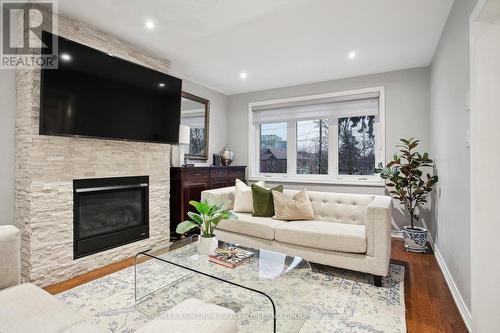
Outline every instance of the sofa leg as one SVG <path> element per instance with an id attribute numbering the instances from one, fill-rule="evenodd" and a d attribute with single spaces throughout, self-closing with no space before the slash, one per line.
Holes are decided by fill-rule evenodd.
<path id="1" fill-rule="evenodd" d="M 374 282 L 374 286 L 379 287 L 383 286 L 382 285 L 382 276 L 374 275 L 373 276 Z"/>

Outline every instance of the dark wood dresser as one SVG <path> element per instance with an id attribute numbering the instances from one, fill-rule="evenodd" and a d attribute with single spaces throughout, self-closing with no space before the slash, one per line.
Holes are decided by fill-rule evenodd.
<path id="1" fill-rule="evenodd" d="M 188 204 L 190 200 L 200 201 L 201 197 L 201 192 L 205 190 L 226 187 L 235 185 L 235 180 L 239 179 L 245 182 L 246 166 L 220 166 L 218 167 L 170 167 L 170 228 L 171 238 L 175 238 L 179 236 L 175 233 L 176 226 L 181 222 L 188 219 L 187 212 L 195 209 Z"/>

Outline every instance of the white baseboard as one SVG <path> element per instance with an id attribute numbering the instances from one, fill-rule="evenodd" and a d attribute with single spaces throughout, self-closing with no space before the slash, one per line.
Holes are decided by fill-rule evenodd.
<path id="1" fill-rule="evenodd" d="M 437 245 L 433 241 L 432 237 L 429 237 L 429 243 L 434 252 L 436 259 L 451 293 L 455 303 L 464 322 L 469 332 L 471 332 L 472 323 L 471 322 L 471 313 L 469 309 L 465 303 L 455 282 L 441 254 Z"/>
<path id="2" fill-rule="evenodd" d="M 439 249 L 437 245 L 433 244 L 434 253 L 439 266 L 442 272 L 455 302 L 467 328 L 470 333 L 471 331 L 471 314 L 462 297 L 450 273 L 443 258 L 440 253 Z"/>
<path id="3" fill-rule="evenodd" d="M 393 238 L 397 238 L 402 239 L 402 237 L 403 239 L 402 232 L 397 230 L 392 230 L 391 233 L 391 237 Z"/>
<path id="4" fill-rule="evenodd" d="M 471 314 L 462 297 L 451 275 L 441 254 L 437 245 L 433 241 L 431 237 L 429 237 L 429 243 L 434 252 L 435 257 L 442 272 L 446 282 L 449 288 L 453 298 L 458 308 L 460 314 L 469 332 L 471 332 Z M 392 238 L 402 238 L 401 232 L 393 230 L 391 234 Z"/>

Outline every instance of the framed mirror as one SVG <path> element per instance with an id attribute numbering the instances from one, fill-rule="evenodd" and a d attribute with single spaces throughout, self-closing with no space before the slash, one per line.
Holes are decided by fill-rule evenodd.
<path id="1" fill-rule="evenodd" d="M 184 92 L 182 92 L 181 105 L 181 124 L 190 127 L 190 143 L 184 158 L 190 160 L 208 160 L 209 109 L 210 105 L 209 100 Z"/>

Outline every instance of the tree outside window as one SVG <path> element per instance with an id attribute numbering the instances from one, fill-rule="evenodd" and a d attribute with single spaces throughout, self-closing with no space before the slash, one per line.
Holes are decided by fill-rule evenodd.
<path id="1" fill-rule="evenodd" d="M 375 135 L 374 130 L 375 120 L 375 116 L 360 116 L 360 117 L 338 118 L 338 141 L 339 159 L 338 164 L 339 170 L 339 174 L 350 175 L 373 175 L 375 166 Z"/>
<path id="2" fill-rule="evenodd" d="M 297 121 L 297 174 L 328 174 L 328 119 L 319 119 L 317 120 L 311 120 Z"/>

